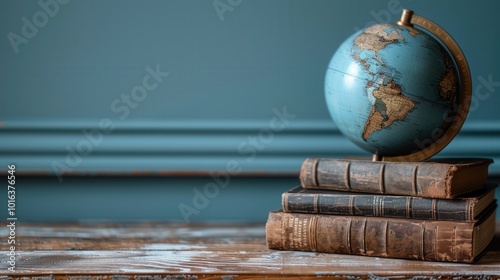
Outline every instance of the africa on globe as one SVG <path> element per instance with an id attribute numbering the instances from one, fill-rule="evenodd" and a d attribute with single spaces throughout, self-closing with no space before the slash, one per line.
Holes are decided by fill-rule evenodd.
<path id="1" fill-rule="evenodd" d="M 383 159 L 408 160 L 422 160 L 431 156 L 446 146 L 459 130 L 464 120 L 470 102 L 469 89 L 463 87 L 464 76 L 470 75 L 463 55 L 458 57 L 463 58 L 459 65 L 447 46 L 425 31 L 414 27 L 410 22 L 412 16 L 418 19 L 411 11 L 405 10 L 400 24 L 377 24 L 358 31 L 343 42 L 332 57 L 327 70 L 325 80 L 325 95 L 328 108 L 332 118 L 340 131 L 349 139 L 360 147 Z M 456 42 L 451 49 L 461 54 Z M 441 29 L 438 34 L 447 34 Z"/>

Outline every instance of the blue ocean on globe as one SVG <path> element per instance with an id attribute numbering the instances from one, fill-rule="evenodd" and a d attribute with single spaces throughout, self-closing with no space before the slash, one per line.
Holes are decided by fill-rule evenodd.
<path id="1" fill-rule="evenodd" d="M 456 66 L 450 55 L 435 38 L 415 28 L 389 24 L 378 24 L 359 31 L 343 42 L 331 59 L 325 76 L 325 94 L 327 106 L 334 122 L 343 134 L 360 147 L 372 153 L 384 156 L 396 156 L 409 154 L 423 149 L 430 144 L 429 139 L 439 140 L 452 121 L 456 107 L 459 102 L 460 85 Z"/>

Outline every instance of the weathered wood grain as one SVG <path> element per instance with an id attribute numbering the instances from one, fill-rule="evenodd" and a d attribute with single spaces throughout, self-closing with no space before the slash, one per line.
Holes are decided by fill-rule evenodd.
<path id="1" fill-rule="evenodd" d="M 62 279 L 68 277 L 72 279 L 103 279 L 107 278 L 164 279 L 274 279 L 288 277 L 307 279 L 318 279 L 318 277 L 350 277 L 362 279 L 386 276 L 397 278 L 407 278 L 425 276 L 417 279 L 434 278 L 461 277 L 470 279 L 481 277 L 486 279 L 490 276 L 500 277 L 500 230 L 497 226 L 497 239 L 488 253 L 475 264 L 462 264 L 403 260 L 344 255 L 269 250 L 265 242 L 264 224 L 246 225 L 216 225 L 202 224 L 187 226 L 180 224 L 156 223 L 136 224 L 20 224 L 16 230 L 16 239 L 18 243 L 16 272 L 9 274 L 6 242 L 1 244 L 0 263 L 0 276 L 23 277 L 47 277 L 47 279 Z M 8 236 L 5 224 L 0 231 L 0 236 Z"/>

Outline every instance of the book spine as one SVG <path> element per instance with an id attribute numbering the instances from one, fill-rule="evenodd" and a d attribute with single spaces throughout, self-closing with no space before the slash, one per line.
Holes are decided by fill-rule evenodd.
<path id="1" fill-rule="evenodd" d="M 319 214 L 344 215 L 367 216 L 437 220 L 471 221 L 474 217 L 472 217 L 472 203 L 468 200 L 453 200 L 437 199 L 414 197 L 344 194 L 327 194 L 283 193 L 282 198 L 282 208 L 284 212 L 289 212 Z"/>
<path id="2" fill-rule="evenodd" d="M 460 223 L 448 221 L 432 221 L 401 219 L 382 219 L 369 217 L 319 215 L 312 215 L 295 213 L 271 212 L 266 225 L 266 238 L 269 249 L 322 252 L 327 253 L 352 254 L 357 255 L 438 261 L 459 262 L 473 262 L 473 223 L 464 222 Z"/>
<path id="3" fill-rule="evenodd" d="M 365 161 L 312 158 L 308 158 L 303 162 L 300 174 L 301 183 L 304 188 L 317 189 L 329 189 L 334 190 L 383 194 L 405 195 L 436 198 L 450 198 L 450 186 L 456 166 L 448 164 L 402 163 L 378 162 Z"/>

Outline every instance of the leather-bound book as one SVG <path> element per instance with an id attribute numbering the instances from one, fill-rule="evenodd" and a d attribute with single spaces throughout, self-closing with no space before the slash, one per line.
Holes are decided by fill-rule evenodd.
<path id="1" fill-rule="evenodd" d="M 289 212 L 321 214 L 388 217 L 417 219 L 444 220 L 472 221 L 476 219 L 478 215 L 494 201 L 495 197 L 495 189 L 496 185 L 491 184 L 486 187 L 465 196 L 454 199 L 443 199 L 416 197 L 411 196 L 379 195 L 325 190 L 305 189 L 299 186 L 292 189 L 282 194 L 282 211 Z"/>
<path id="2" fill-rule="evenodd" d="M 328 215 L 276 212 L 270 212 L 266 226 L 266 238 L 269 249 L 362 255 L 367 256 L 385 257 L 434 261 L 460 262 L 471 263 L 478 259 L 486 249 L 493 239 L 495 230 L 495 211 L 493 210 L 477 221 L 437 221 L 410 219 Z"/>
<path id="3" fill-rule="evenodd" d="M 471 192 L 484 186 L 487 180 L 489 165 L 494 161 L 486 158 L 452 159 L 442 159 L 420 162 L 389 162 L 318 158 L 308 158 L 303 162 L 300 174 L 300 178 L 302 187 L 312 189 L 326 189 L 342 191 L 359 192 L 378 194 L 407 195 L 412 196 L 450 199 Z"/>

